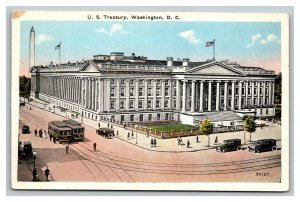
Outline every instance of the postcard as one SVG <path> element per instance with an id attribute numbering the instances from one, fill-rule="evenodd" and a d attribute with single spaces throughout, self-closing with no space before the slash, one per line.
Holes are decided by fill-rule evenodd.
<path id="1" fill-rule="evenodd" d="M 289 191 L 289 88 L 288 84 L 289 64 L 289 15 L 284 13 L 235 13 L 169 12 L 65 11 L 19 11 L 11 12 L 12 30 L 12 100 L 12 124 L 11 145 L 12 173 L 11 180 L 13 189 L 56 190 L 174 190 L 191 191 L 195 190 L 234 191 Z"/>

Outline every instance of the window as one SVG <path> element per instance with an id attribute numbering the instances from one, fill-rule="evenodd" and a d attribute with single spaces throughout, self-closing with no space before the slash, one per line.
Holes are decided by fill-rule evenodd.
<path id="1" fill-rule="evenodd" d="M 139 88 L 139 96 L 143 96 L 143 88 Z"/>
<path id="2" fill-rule="evenodd" d="M 120 100 L 120 109 L 124 109 L 125 105 L 125 101 L 124 100 Z"/>
<path id="3" fill-rule="evenodd" d="M 133 96 L 134 94 L 134 88 L 130 88 L 130 96 Z"/>
<path id="4" fill-rule="evenodd" d="M 149 100 L 148 99 L 147 108 L 152 108 L 152 102 L 153 101 Z"/>
<path id="5" fill-rule="evenodd" d="M 130 84 L 132 85 L 133 84 L 133 80 L 130 80 Z"/>
<path id="6" fill-rule="evenodd" d="M 254 88 L 254 94 L 257 94 L 257 88 Z"/>
<path id="7" fill-rule="evenodd" d="M 151 86 L 152 83 L 151 79 L 150 81 L 149 79 L 148 84 L 150 84 Z"/>
<path id="8" fill-rule="evenodd" d="M 159 108 L 160 106 L 160 100 L 156 100 L 156 107 Z"/>
<path id="9" fill-rule="evenodd" d="M 166 87 L 168 84 L 169 86 L 169 81 L 167 79 L 165 82 Z"/>
<path id="10" fill-rule="evenodd" d="M 115 88 L 111 88 L 111 95 L 112 97 L 115 96 Z"/>
<path id="11" fill-rule="evenodd" d="M 176 100 L 173 100 L 173 108 L 176 108 Z"/>
<path id="12" fill-rule="evenodd" d="M 152 89 L 150 88 L 149 87 L 147 91 L 148 93 L 147 94 L 148 96 L 152 96 Z"/>
<path id="13" fill-rule="evenodd" d="M 173 96 L 176 96 L 177 94 L 177 89 L 174 88 L 173 91 Z"/>
<path id="14" fill-rule="evenodd" d="M 121 115 L 121 122 L 124 122 L 124 115 Z"/>
<path id="15" fill-rule="evenodd" d="M 111 109 L 115 109 L 115 101 L 111 101 L 110 106 Z"/>
<path id="16" fill-rule="evenodd" d="M 160 114 L 157 114 L 157 120 L 160 120 Z"/>
<path id="17" fill-rule="evenodd" d="M 242 88 L 242 95 L 245 95 L 245 88 Z"/>
<path id="18" fill-rule="evenodd" d="M 121 84 L 124 84 L 126 82 L 123 80 L 121 80 Z"/>
<path id="19" fill-rule="evenodd" d="M 143 85 L 141 84 L 143 84 L 143 80 L 139 80 L 139 84 Z"/>
<path id="20" fill-rule="evenodd" d="M 169 107 L 168 104 L 169 104 L 168 100 L 165 100 L 165 104 L 164 102 L 165 107 Z"/>
<path id="21" fill-rule="evenodd" d="M 152 114 L 149 114 L 148 117 L 148 121 L 151 121 L 152 119 Z"/>
<path id="22" fill-rule="evenodd" d="M 169 118 L 169 114 L 167 112 L 165 115 L 165 120 L 168 120 Z"/>
<path id="23" fill-rule="evenodd" d="M 156 95 L 159 96 L 160 96 L 161 92 L 161 88 L 157 88 L 156 91 Z"/>
<path id="24" fill-rule="evenodd" d="M 248 90 L 248 94 L 251 94 L 251 88 L 249 86 Z"/>
<path id="25" fill-rule="evenodd" d="M 266 115 L 269 115 L 269 111 L 270 110 L 266 109 Z"/>
<path id="26" fill-rule="evenodd" d="M 121 94 L 121 96 L 125 96 L 125 91 L 124 93 L 125 89 L 124 88 L 120 88 Z"/>
<path id="27" fill-rule="evenodd" d="M 134 115 L 130 115 L 130 121 L 133 122 L 134 120 Z"/>
<path id="28" fill-rule="evenodd" d="M 134 100 L 130 100 L 129 105 L 130 109 L 134 108 Z"/>
<path id="29" fill-rule="evenodd" d="M 139 119 L 139 121 L 143 121 L 143 114 L 140 114 Z"/>
<path id="30" fill-rule="evenodd" d="M 169 95 L 169 91 L 168 93 L 169 89 L 170 88 L 165 88 L 165 96 L 168 96 Z"/>
<path id="31" fill-rule="evenodd" d="M 139 109 L 143 108 L 143 101 L 141 100 L 139 100 Z"/>
<path id="32" fill-rule="evenodd" d="M 111 84 L 115 84 L 115 83 L 114 79 L 111 79 Z"/>
<path id="33" fill-rule="evenodd" d="M 235 88 L 235 94 L 238 95 L 239 91 L 239 89 L 237 88 Z"/>
<path id="34" fill-rule="evenodd" d="M 261 108 L 260 110 L 260 115 L 264 114 L 263 113 L 263 110 Z"/>

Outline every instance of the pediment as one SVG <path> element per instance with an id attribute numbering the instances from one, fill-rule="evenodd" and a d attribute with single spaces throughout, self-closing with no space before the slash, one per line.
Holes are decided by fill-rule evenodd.
<path id="1" fill-rule="evenodd" d="M 244 73 L 232 67 L 227 66 L 221 63 L 212 63 L 214 64 L 202 65 L 204 66 L 194 67 L 187 72 L 195 74 L 213 75 L 230 75 L 228 76 L 237 75 L 241 75 Z"/>
<path id="2" fill-rule="evenodd" d="M 90 61 L 86 63 L 80 71 L 87 72 L 98 72 L 99 70 L 99 66 L 95 63 L 92 61 Z"/>

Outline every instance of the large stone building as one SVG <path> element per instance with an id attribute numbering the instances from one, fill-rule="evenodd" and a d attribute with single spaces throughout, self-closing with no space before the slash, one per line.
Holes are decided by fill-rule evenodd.
<path id="1" fill-rule="evenodd" d="M 234 120 L 246 114 L 266 117 L 274 115 L 274 86 L 275 72 L 257 67 L 247 67 L 226 61 L 191 62 L 186 58 L 175 62 L 171 56 L 164 60 L 151 60 L 146 57 L 132 55 L 127 57 L 121 52 L 113 52 L 108 55 L 95 55 L 93 59 L 79 62 L 45 66 L 32 66 L 30 71 L 32 80 L 31 96 L 78 113 L 85 117 L 96 120 L 106 119 L 124 122 L 134 122 L 164 120 L 177 120 L 189 124 L 197 124 L 201 120 L 207 117 L 215 121 L 225 121 Z"/>

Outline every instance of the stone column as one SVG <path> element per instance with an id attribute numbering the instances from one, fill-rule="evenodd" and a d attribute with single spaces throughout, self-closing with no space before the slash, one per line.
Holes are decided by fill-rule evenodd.
<path id="1" fill-rule="evenodd" d="M 144 110 L 147 110 L 148 108 L 148 104 L 147 106 L 148 102 L 148 82 L 146 79 L 144 82 L 145 89 L 144 92 L 145 92 L 144 99 Z"/>
<path id="2" fill-rule="evenodd" d="M 204 94 L 203 89 L 203 81 L 200 81 L 200 106 L 199 111 L 202 112 L 203 112 L 203 92 Z"/>
<path id="3" fill-rule="evenodd" d="M 186 108 L 186 85 L 187 81 L 185 79 L 183 82 L 183 89 L 182 104 L 182 112 L 185 112 Z"/>
<path id="4" fill-rule="evenodd" d="M 197 81 L 193 80 L 192 81 L 192 85 L 191 100 L 191 110 L 189 111 L 194 112 L 195 112 L 195 82 Z"/>
<path id="5" fill-rule="evenodd" d="M 274 106 L 275 92 L 275 82 L 272 82 L 272 104 L 271 102 L 272 106 Z"/>
<path id="6" fill-rule="evenodd" d="M 260 82 L 259 80 L 257 87 L 257 101 L 259 107 L 260 105 Z"/>
<path id="7" fill-rule="evenodd" d="M 247 107 L 249 105 L 248 100 L 248 93 L 249 83 L 250 82 L 246 81 L 245 90 L 245 103 Z"/>
<path id="8" fill-rule="evenodd" d="M 235 110 L 235 82 L 237 81 L 232 81 L 232 89 L 231 104 L 231 110 Z"/>
<path id="9" fill-rule="evenodd" d="M 263 85 L 263 96 L 262 105 L 265 106 L 266 102 L 265 104 L 266 96 L 266 83 L 264 80 Z"/>
<path id="10" fill-rule="evenodd" d="M 227 108 L 228 94 L 227 90 L 228 92 L 228 81 L 224 81 L 224 109 L 226 112 Z"/>
<path id="11" fill-rule="evenodd" d="M 239 102 L 238 109 L 241 110 L 242 108 L 242 81 L 239 81 Z"/>
<path id="12" fill-rule="evenodd" d="M 268 89 L 269 95 L 268 105 L 270 106 L 271 104 L 272 96 L 271 98 L 272 94 L 271 91 L 272 93 L 272 87 L 271 82 L 268 82 L 268 86 L 269 90 Z"/>
<path id="13" fill-rule="evenodd" d="M 220 107 L 220 81 L 217 81 L 217 85 L 216 100 L 216 111 L 219 111 L 220 110 L 219 105 Z"/>
<path id="14" fill-rule="evenodd" d="M 135 81 L 135 110 L 138 111 L 139 109 L 139 81 L 137 78 Z"/>
<path id="15" fill-rule="evenodd" d="M 208 88 L 208 111 L 211 111 L 211 107 L 212 95 L 212 81 L 208 81 L 208 85 L 209 83 Z"/>
<path id="16" fill-rule="evenodd" d="M 176 80 L 176 110 L 179 111 L 180 111 L 181 106 L 179 105 L 181 105 L 181 101 L 180 88 L 180 80 Z M 164 96 L 162 93 L 162 98 Z"/>
<path id="17" fill-rule="evenodd" d="M 157 80 L 153 80 L 153 110 L 156 110 L 156 100 L 157 86 Z M 164 81 L 163 82 L 164 84 Z"/>
<path id="18" fill-rule="evenodd" d="M 95 106 L 95 89 L 94 85 L 95 81 L 93 77 L 91 80 L 91 90 L 92 94 L 91 92 L 92 96 L 91 95 L 92 99 L 91 97 L 91 104 L 92 102 L 91 106 L 91 109 L 94 110 Z"/>
<path id="19" fill-rule="evenodd" d="M 101 114 L 104 110 L 104 83 L 103 79 L 99 79 L 99 103 L 98 101 L 99 107 L 99 111 Z"/>
<path id="20" fill-rule="evenodd" d="M 120 109 L 120 79 L 116 79 L 117 84 L 116 87 L 116 111 L 119 111 Z"/>
<path id="21" fill-rule="evenodd" d="M 87 78 L 85 78 L 85 108 L 88 109 L 89 105 L 89 79 Z"/>
<path id="22" fill-rule="evenodd" d="M 254 92 L 255 86 L 254 87 L 255 83 L 253 80 L 251 83 L 251 89 L 252 87 L 251 92 L 251 105 L 254 106 L 255 105 L 254 101 L 255 93 L 254 94 L 255 90 Z"/>
<path id="23" fill-rule="evenodd" d="M 110 104 L 111 100 L 110 97 L 110 93 L 111 89 L 109 88 L 111 88 L 110 83 L 111 85 L 110 79 L 107 79 L 106 82 L 107 82 L 106 89 L 106 108 L 107 112 L 110 112 Z"/>
<path id="24" fill-rule="evenodd" d="M 126 111 L 128 111 L 130 107 L 129 108 L 130 93 L 130 89 L 129 84 L 130 86 L 130 81 L 131 80 L 127 79 L 124 81 L 126 82 L 125 97 L 126 101 L 125 99 L 125 107 Z"/>
<path id="25" fill-rule="evenodd" d="M 165 104 L 165 80 L 162 80 L 162 84 L 161 87 L 162 85 L 161 92 L 161 107 L 163 111 L 165 107 L 166 107 Z"/>

